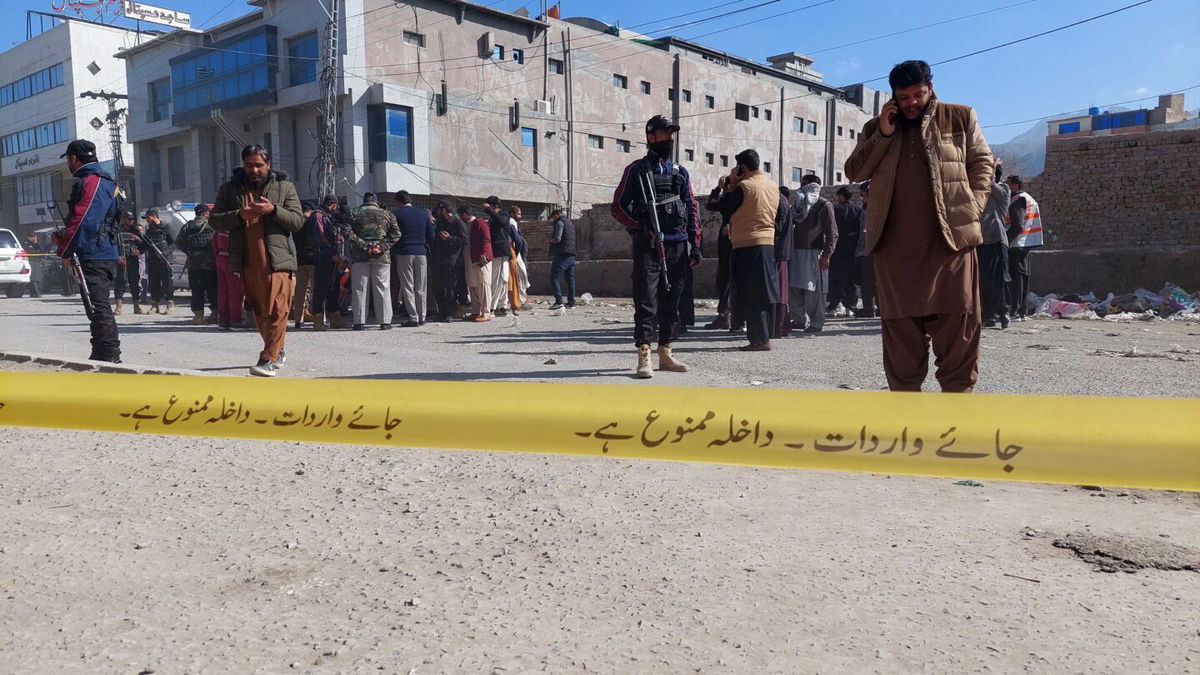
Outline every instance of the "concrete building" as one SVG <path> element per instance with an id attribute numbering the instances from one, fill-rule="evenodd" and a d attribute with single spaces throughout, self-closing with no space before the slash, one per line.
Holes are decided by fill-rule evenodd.
<path id="1" fill-rule="evenodd" d="M 61 155 L 70 139 L 82 138 L 96 143 L 98 158 L 115 177 L 115 166 L 107 121 L 108 104 L 102 100 L 80 98 L 81 92 L 102 90 L 120 93 L 126 92 L 126 67 L 114 54 L 137 43 L 137 31 L 83 20 L 56 17 L 55 25 L 0 54 L 0 153 L 0 210 L 4 227 L 18 230 L 20 234 L 56 223 L 59 217 L 45 206 L 54 199 L 64 208 L 73 180 Z M 133 156 L 132 147 L 125 138 L 122 154 L 128 168 Z"/>
<path id="2" fill-rule="evenodd" d="M 340 105 L 339 191 L 354 203 L 362 192 L 390 193 L 404 188 L 427 202 L 450 196 L 477 204 L 490 193 L 525 206 L 529 217 L 544 213 L 549 205 L 570 205 L 573 212 L 610 199 L 625 164 L 644 154 L 644 122 L 655 113 L 675 116 L 684 127 L 677 145 L 678 159 L 693 173 L 696 192 L 705 193 L 730 169 L 735 153 L 753 146 L 781 183 L 796 185 L 803 173 L 816 173 L 828 183 L 842 182 L 841 169 L 864 122 L 876 113 L 883 100 L 863 86 L 847 91 L 825 84 L 809 58 L 795 52 L 772 57 L 769 64 L 756 63 L 677 38 L 652 39 L 585 18 L 534 18 L 459 0 L 420 0 L 400 6 L 385 0 L 342 0 L 338 90 Z M 243 143 L 258 142 L 273 151 L 275 168 L 288 172 L 304 198 L 316 197 L 316 137 L 321 124 L 317 103 L 321 33 L 327 17 L 309 0 L 251 0 L 258 10 L 201 34 L 172 33 L 120 52 L 127 65 L 131 110 L 128 135 L 135 147 L 140 204 L 211 200 L 220 184 L 240 162 L 236 152 Z"/>
<path id="3" fill-rule="evenodd" d="M 1158 105 L 1154 108 L 1112 112 L 1093 107 L 1086 114 L 1048 121 L 1048 142 L 1063 138 L 1115 135 L 1175 129 L 1188 120 L 1188 114 L 1184 107 L 1184 93 L 1160 95 Z"/>

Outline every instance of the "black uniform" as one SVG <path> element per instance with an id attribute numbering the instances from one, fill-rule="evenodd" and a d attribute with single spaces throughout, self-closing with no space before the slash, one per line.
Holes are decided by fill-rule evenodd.
<path id="1" fill-rule="evenodd" d="M 827 311 L 832 312 L 840 303 L 849 311 L 854 311 L 857 305 L 857 270 L 855 260 L 855 253 L 858 241 L 859 220 L 863 209 L 858 205 L 847 202 L 834 206 L 835 220 L 838 231 L 837 244 L 831 257 L 829 273 L 829 288 L 827 300 Z"/>
<path id="2" fill-rule="evenodd" d="M 648 344 L 656 340 L 661 344 L 670 344 L 679 333 L 680 321 L 680 302 L 684 291 L 685 277 L 691 260 L 700 261 L 700 231 L 698 209 L 687 170 L 669 159 L 660 157 L 651 151 L 646 157 L 627 166 L 616 190 L 611 208 L 614 216 L 627 227 L 631 240 L 631 256 L 633 261 L 632 294 L 635 307 L 634 341 L 636 345 Z M 652 217 L 648 197 L 644 192 L 642 175 L 648 174 L 652 177 L 657 204 L 655 208 L 662 233 L 667 267 L 662 267 L 657 246 L 651 243 Z M 669 293 L 664 288 L 664 278 L 670 284 Z"/>
<path id="3" fill-rule="evenodd" d="M 149 225 L 144 236 L 154 247 L 147 246 L 148 252 L 144 258 L 148 264 L 148 269 L 150 286 L 149 291 L 153 303 L 168 302 L 173 302 L 174 296 L 172 271 L 168 261 L 175 242 L 166 225 L 161 223 Z M 159 253 L 154 252 L 155 247 Z"/>
<path id="4" fill-rule="evenodd" d="M 203 313 L 206 299 L 213 315 L 217 313 L 217 283 L 216 256 L 212 244 L 214 231 L 208 224 L 207 216 L 197 218 L 187 224 L 180 232 L 177 238 L 177 245 L 187 256 L 187 265 L 189 285 L 191 293 L 191 310 L 195 313 Z"/>
<path id="5" fill-rule="evenodd" d="M 430 252 L 430 266 L 433 316 L 439 321 L 448 321 L 454 316 L 459 304 L 457 292 L 459 279 L 464 269 L 462 255 L 468 243 L 467 225 L 456 215 L 451 214 L 449 218 L 438 218 L 435 223 L 435 233 Z M 443 232 L 447 234 L 447 238 L 442 237 Z"/>

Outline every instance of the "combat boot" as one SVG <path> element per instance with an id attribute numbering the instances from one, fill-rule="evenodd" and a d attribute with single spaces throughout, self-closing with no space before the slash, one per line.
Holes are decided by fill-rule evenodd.
<path id="1" fill-rule="evenodd" d="M 117 299 L 114 304 L 113 311 L 114 315 L 121 315 L 123 311 L 123 304 L 121 299 Z"/>
<path id="2" fill-rule="evenodd" d="M 340 311 L 336 311 L 331 314 L 330 328 L 336 330 L 344 328 L 344 318 Z"/>
<path id="3" fill-rule="evenodd" d="M 198 326 L 204 324 L 204 314 L 202 310 L 197 312 L 193 312 L 193 318 L 190 323 L 190 325 Z"/>
<path id="4" fill-rule="evenodd" d="M 638 345 L 638 363 L 636 373 L 636 377 L 640 379 L 646 379 L 654 377 L 650 361 L 650 346 L 647 344 Z"/>
<path id="5" fill-rule="evenodd" d="M 314 315 L 312 319 L 312 326 L 313 330 L 318 332 L 326 330 L 326 327 L 324 314 L 320 313 Z"/>
<path id="6" fill-rule="evenodd" d="M 134 312 L 135 315 L 140 315 L 146 313 L 141 307 L 139 303 L 135 301 L 133 304 Z"/>
<path id="7" fill-rule="evenodd" d="M 160 310 L 159 303 L 157 302 L 152 302 L 149 312 L 151 314 L 159 314 Z"/>
<path id="8" fill-rule="evenodd" d="M 668 344 L 660 344 L 657 351 L 659 360 L 659 370 L 674 372 L 687 372 L 689 367 L 673 358 L 671 346 Z"/>
<path id="9" fill-rule="evenodd" d="M 205 321 L 206 324 L 213 325 L 219 324 L 219 319 L 218 314 L 214 312 L 209 315 Z"/>
<path id="10" fill-rule="evenodd" d="M 175 303 L 172 301 L 167 301 L 165 306 L 165 310 L 163 313 L 166 315 L 170 315 L 174 308 Z"/>

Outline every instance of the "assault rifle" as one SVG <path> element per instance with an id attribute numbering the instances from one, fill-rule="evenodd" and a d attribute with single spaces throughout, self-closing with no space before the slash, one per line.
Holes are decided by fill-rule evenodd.
<path id="1" fill-rule="evenodd" d="M 646 206 L 650 213 L 650 227 L 652 238 L 656 244 L 660 266 L 660 275 L 666 291 L 670 293 L 670 284 L 667 266 L 665 248 L 661 226 L 658 219 L 658 202 L 655 190 L 652 172 L 648 170 L 640 173 L 642 191 Z"/>

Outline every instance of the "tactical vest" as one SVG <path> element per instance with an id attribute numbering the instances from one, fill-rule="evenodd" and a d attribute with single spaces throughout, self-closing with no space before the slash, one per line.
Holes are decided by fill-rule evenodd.
<path id="1" fill-rule="evenodd" d="M 659 225 L 664 235 L 686 232 L 687 218 L 686 207 L 683 200 L 684 196 L 684 182 L 678 164 L 670 161 L 670 173 L 659 173 L 654 171 L 655 165 L 647 161 L 644 170 L 650 173 L 653 179 L 657 204 L 656 208 Z M 646 225 L 650 226 L 649 213 L 645 213 Z"/>

